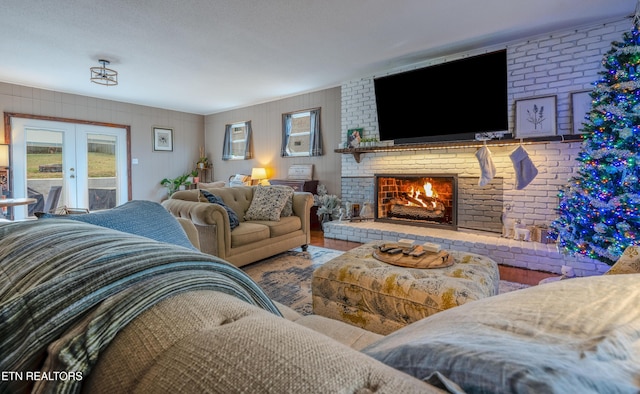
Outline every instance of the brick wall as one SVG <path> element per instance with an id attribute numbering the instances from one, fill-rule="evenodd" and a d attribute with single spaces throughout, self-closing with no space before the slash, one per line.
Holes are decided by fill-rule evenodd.
<path id="1" fill-rule="evenodd" d="M 533 97 L 555 95 L 557 99 L 557 129 L 559 135 L 572 134 L 571 93 L 589 89 L 598 78 L 603 56 L 611 47 L 611 42 L 621 39 L 623 33 L 631 29 L 631 19 L 621 19 L 530 38 L 517 42 L 458 55 L 473 55 L 506 48 L 508 61 L 508 98 L 510 131 L 514 124 L 514 104 L 516 100 Z M 502 178 L 503 200 L 496 209 L 511 207 L 509 216 L 527 225 L 547 225 L 556 218 L 557 192 L 573 174 L 577 163 L 575 159 L 580 149 L 580 143 L 555 142 L 524 145 L 539 172 L 536 178 L 523 190 L 515 190 L 515 171 L 509 155 L 517 146 L 490 146 L 498 177 Z M 454 173 L 461 177 L 480 177 L 480 167 L 475 155 L 476 148 L 446 148 L 421 151 L 399 151 L 361 154 L 361 162 L 357 163 L 351 155 L 342 154 L 341 181 L 343 202 L 373 201 L 373 175 L 383 173 Z M 580 276 L 604 273 L 609 266 L 590 259 L 569 257 L 558 253 L 552 245 L 499 239 L 495 242 L 461 245 L 459 240 L 441 239 L 443 245 L 454 249 L 469 248 L 488 255 L 504 264 L 559 273 L 561 264 L 571 265 Z M 363 127 L 363 138 L 379 137 L 373 81 L 374 76 L 342 83 L 341 92 L 342 142 L 346 141 L 347 129 Z M 361 240 L 385 236 L 384 231 L 362 228 L 368 235 Z M 442 62 L 446 59 L 434 59 L 411 68 L 418 68 Z M 420 123 L 420 113 L 400 121 Z M 334 235 L 329 231 L 324 235 L 348 240 L 351 235 Z M 398 69 L 387 73 L 406 71 Z M 455 56 L 445 60 L 455 60 Z"/>
<path id="2" fill-rule="evenodd" d="M 476 230 L 481 230 L 498 233 L 502 233 L 502 224 L 501 220 L 503 208 L 504 190 L 504 182 L 502 177 L 497 177 L 484 187 L 478 187 L 478 176 L 470 177 L 458 176 L 458 192 L 457 223 L 458 227 Z M 342 177 L 342 194 L 344 202 L 358 203 L 375 202 L 375 177 Z M 390 170 L 385 172 L 392 173 Z"/>
<path id="3" fill-rule="evenodd" d="M 589 89 L 598 78 L 602 57 L 611 47 L 611 42 L 621 39 L 623 33 L 631 29 L 631 20 L 623 19 L 531 38 L 499 47 L 494 47 L 458 55 L 473 55 L 506 47 L 508 60 L 509 129 L 513 130 L 514 118 L 513 109 L 515 100 L 538 96 L 557 95 L 557 128 L 560 135 L 571 133 L 570 98 L 572 92 Z M 549 224 L 556 216 L 558 189 L 565 184 L 574 171 L 575 159 L 581 143 L 553 143 L 524 145 L 539 172 L 533 182 L 523 190 L 515 190 L 515 172 L 508 154 L 518 146 L 490 146 L 498 176 L 503 179 L 504 199 L 503 204 L 511 207 L 511 215 L 528 225 Z M 453 173 L 467 177 L 479 177 L 480 167 L 475 155 L 476 148 L 446 148 L 426 151 L 402 151 L 369 153 L 361 155 L 361 162 L 357 163 L 351 155 L 342 155 L 342 187 L 341 194 L 344 201 L 373 201 L 372 176 L 379 173 Z M 347 129 L 359 127 L 364 128 L 363 137 L 378 137 L 378 130 L 373 82 L 372 76 L 346 82 L 342 86 L 342 142 L 346 141 Z M 440 62 L 444 59 L 434 59 L 411 68 L 419 68 Z M 419 124 L 420 118 L 418 113 L 414 118 L 404 119 L 403 122 L 413 121 Z M 403 71 L 392 70 L 386 74 Z"/>
<path id="4" fill-rule="evenodd" d="M 494 178 L 490 183 L 483 187 L 478 186 L 479 177 L 458 177 L 458 208 L 457 213 L 458 223 L 458 227 L 500 233 L 502 233 L 502 216 L 504 193 L 504 183 L 501 177 Z"/>

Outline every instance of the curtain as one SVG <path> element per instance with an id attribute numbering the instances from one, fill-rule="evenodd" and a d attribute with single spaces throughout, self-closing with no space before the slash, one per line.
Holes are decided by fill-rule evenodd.
<path id="1" fill-rule="evenodd" d="M 322 141 L 320 123 L 320 109 L 310 111 L 310 149 L 309 156 L 320 156 L 323 154 L 322 147 Z"/>
<path id="2" fill-rule="evenodd" d="M 292 118 L 292 114 L 283 114 L 283 118 L 282 139 L 281 153 L 281 157 L 285 157 L 289 156 L 287 148 L 289 141 L 289 137 L 291 129 Z"/>
<path id="3" fill-rule="evenodd" d="M 228 160 L 232 159 L 231 138 L 231 131 L 232 125 L 228 123 L 225 127 L 225 132 L 223 146 L 222 160 Z"/>
<path id="4" fill-rule="evenodd" d="M 252 133 L 251 121 L 247 121 L 246 123 L 245 121 L 245 146 L 244 159 L 251 159 L 252 157 L 252 151 L 251 147 Z"/>

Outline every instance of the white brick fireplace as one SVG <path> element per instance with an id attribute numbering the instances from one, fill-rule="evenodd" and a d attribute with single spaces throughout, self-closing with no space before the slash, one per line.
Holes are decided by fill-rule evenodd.
<path id="1" fill-rule="evenodd" d="M 331 222 L 325 230 L 325 237 L 363 242 L 385 239 L 406 238 L 439 243 L 445 248 L 479 253 L 491 257 L 500 264 L 550 272 L 560 274 L 561 265 L 571 265 L 578 276 L 596 275 L 605 272 L 610 266 L 590 259 L 569 257 L 560 254 L 555 245 L 501 238 L 498 232 L 483 232 L 459 227 L 457 231 L 367 221 L 359 223 Z M 580 143 L 558 143 L 524 145 L 538 171 L 537 178 L 523 190 L 515 190 L 514 170 L 509 154 L 516 146 L 490 147 L 497 170 L 497 176 L 503 184 L 503 206 L 511 206 L 510 219 L 520 219 L 523 225 L 549 225 L 556 217 L 555 210 L 558 204 L 557 190 L 566 183 L 574 168 L 574 158 L 579 149 Z M 413 152 L 382 152 L 365 154 L 357 164 L 351 155 L 343 155 L 342 184 L 342 199 L 353 203 L 374 202 L 374 175 L 384 173 L 420 174 L 425 172 L 436 173 L 454 173 L 461 177 L 472 177 L 476 183 L 480 173 L 479 165 L 475 155 L 476 148 L 453 148 L 449 149 Z"/>
<path id="2" fill-rule="evenodd" d="M 611 42 L 621 39 L 623 33 L 632 27 L 628 18 L 550 34 L 504 45 L 507 49 L 510 120 L 511 130 L 514 123 L 512 108 L 515 100 L 538 96 L 556 95 L 557 101 L 557 126 L 559 135 L 571 134 L 572 126 L 570 98 L 572 92 L 589 89 L 598 76 L 602 57 L 611 47 Z M 599 274 L 607 270 L 609 266 L 589 259 L 577 259 L 559 255 L 554 245 L 503 239 L 496 233 L 483 234 L 462 229 L 451 231 L 425 229 L 394 224 L 367 222 L 353 224 L 331 223 L 324 236 L 362 242 L 379 239 L 384 236 L 398 236 L 443 243 L 445 247 L 473 251 L 488 255 L 502 264 L 559 273 L 562 265 L 571 265 L 576 273 L 582 276 Z M 538 170 L 538 176 L 523 190 L 515 190 L 515 171 L 509 155 L 518 145 L 489 145 L 503 192 L 503 209 L 510 207 L 510 217 L 521 221 L 525 225 L 549 225 L 556 217 L 557 193 L 573 173 L 581 142 L 566 142 L 558 141 L 523 145 Z M 374 202 L 374 175 L 379 174 L 403 174 L 448 173 L 477 182 L 481 169 L 475 154 L 477 147 L 446 147 L 436 149 L 377 152 L 362 154 L 358 163 L 351 154 L 342 154 L 341 195 L 344 202 Z M 345 142 L 348 128 L 364 128 L 364 137 L 378 137 L 376 110 L 373 82 L 373 76 L 347 82 L 342 85 L 342 135 Z M 430 114 L 407 114 L 407 119 L 399 120 L 399 127 L 428 127 Z M 419 64 L 416 68 L 457 58 L 452 57 Z M 464 55 L 472 55 L 501 48 L 493 47 Z M 464 93 L 461 91 L 461 101 L 452 105 L 464 106 Z M 405 70 L 392 70 L 388 74 Z"/>

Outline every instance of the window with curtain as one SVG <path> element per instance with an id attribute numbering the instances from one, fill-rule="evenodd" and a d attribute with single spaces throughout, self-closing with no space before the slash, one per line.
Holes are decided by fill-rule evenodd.
<path id="1" fill-rule="evenodd" d="M 288 113 L 283 114 L 283 122 L 281 157 L 310 156 L 322 156 L 322 143 L 320 121 L 320 108 L 315 109 Z"/>
<path id="2" fill-rule="evenodd" d="M 252 131 L 251 126 L 251 121 L 248 121 L 231 124 L 227 124 L 225 127 L 222 160 L 238 160 L 251 159 L 252 157 L 251 144 L 251 135 Z"/>

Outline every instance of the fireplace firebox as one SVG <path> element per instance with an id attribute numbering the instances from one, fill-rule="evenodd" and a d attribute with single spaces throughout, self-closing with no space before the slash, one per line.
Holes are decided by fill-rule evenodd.
<path id="1" fill-rule="evenodd" d="M 375 179 L 375 196 L 376 206 L 374 219 L 379 221 L 420 226 L 435 227 L 457 230 L 457 175 L 447 174 L 420 174 L 416 175 L 396 174 L 376 174 Z"/>

